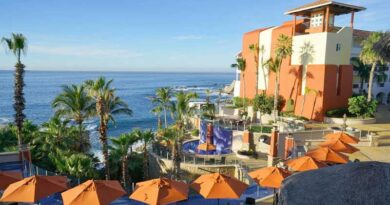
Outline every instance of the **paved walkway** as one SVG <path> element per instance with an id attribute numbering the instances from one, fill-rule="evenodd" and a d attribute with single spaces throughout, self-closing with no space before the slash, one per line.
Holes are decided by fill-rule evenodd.
<path id="1" fill-rule="evenodd" d="M 350 160 L 358 159 L 361 161 L 375 161 L 386 162 L 390 162 L 390 146 L 381 146 L 377 147 L 356 147 L 360 149 L 360 151 L 350 155 Z"/>

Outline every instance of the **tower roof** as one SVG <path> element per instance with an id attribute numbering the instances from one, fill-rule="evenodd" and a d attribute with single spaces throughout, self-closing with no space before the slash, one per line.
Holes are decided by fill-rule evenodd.
<path id="1" fill-rule="evenodd" d="M 359 6 L 352 5 L 338 2 L 330 0 L 318 0 L 316 1 L 285 12 L 286 15 L 290 15 L 294 14 L 298 16 L 309 16 L 312 11 L 318 10 L 328 6 L 330 6 L 332 10 L 335 15 L 340 15 L 350 13 L 354 11 L 355 12 L 361 11 L 366 9 L 366 8 Z"/>

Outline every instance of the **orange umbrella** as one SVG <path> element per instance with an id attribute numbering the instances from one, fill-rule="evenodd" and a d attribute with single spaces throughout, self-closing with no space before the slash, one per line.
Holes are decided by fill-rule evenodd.
<path id="1" fill-rule="evenodd" d="M 201 176 L 192 182 L 191 187 L 205 198 L 209 199 L 232 198 L 239 198 L 243 192 L 247 189 L 248 185 L 236 179 L 222 174 L 216 173 L 206 174 Z"/>
<path id="2" fill-rule="evenodd" d="M 327 166 L 325 163 L 320 162 L 309 156 L 303 156 L 301 157 L 287 161 L 286 164 L 288 167 L 295 171 L 305 171 L 317 169 Z"/>
<path id="3" fill-rule="evenodd" d="M 259 185 L 263 187 L 274 188 L 280 188 L 281 184 L 284 179 L 290 175 L 290 173 L 289 172 L 277 167 L 268 167 L 260 169 L 249 173 L 249 176 L 256 181 Z"/>
<path id="4" fill-rule="evenodd" d="M 306 153 L 306 155 L 312 157 L 317 160 L 320 161 L 330 163 L 347 163 L 349 160 L 348 156 L 345 155 L 335 151 L 328 147 L 322 147 L 310 151 Z"/>
<path id="5" fill-rule="evenodd" d="M 112 180 L 89 180 L 77 186 L 62 193 L 63 205 L 83 205 L 87 204 L 106 205 L 118 198 L 122 196 L 126 193 L 118 181 Z"/>
<path id="6" fill-rule="evenodd" d="M 337 133 L 332 133 L 325 136 L 326 139 L 331 140 L 340 140 L 345 143 L 357 144 L 359 141 L 359 139 L 348 134 L 344 132 L 335 132 Z"/>
<path id="7" fill-rule="evenodd" d="M 198 150 L 211 151 L 216 150 L 216 146 L 212 144 L 205 142 L 207 143 L 199 144 L 197 148 Z"/>
<path id="8" fill-rule="evenodd" d="M 16 202 L 35 203 L 40 200 L 55 193 L 63 191 L 68 188 L 67 183 L 67 178 L 63 176 L 32 176 L 19 181 L 9 185 L 7 189 L 5 190 L 1 199 L 0 200 L 2 202 Z"/>
<path id="9" fill-rule="evenodd" d="M 346 143 L 345 143 L 339 139 L 337 140 L 326 141 L 320 144 L 321 147 L 328 147 L 335 151 L 340 152 L 349 153 L 351 154 L 360 150 L 357 148 Z"/>
<path id="10" fill-rule="evenodd" d="M 131 194 L 130 198 L 139 201 L 152 205 L 163 205 L 179 201 L 185 200 L 188 198 L 188 194 L 189 186 L 185 183 L 172 180 L 165 178 L 157 178 L 159 179 L 154 179 L 142 182 L 137 183 L 135 191 Z"/>
<path id="11" fill-rule="evenodd" d="M 7 188 L 7 186 L 22 179 L 22 174 L 21 172 L 11 171 L 0 171 L 0 189 L 3 190 Z"/>

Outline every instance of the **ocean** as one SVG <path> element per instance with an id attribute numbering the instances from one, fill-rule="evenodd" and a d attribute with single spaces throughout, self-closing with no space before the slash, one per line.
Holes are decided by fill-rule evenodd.
<path id="1" fill-rule="evenodd" d="M 196 92 L 200 95 L 200 100 L 205 98 L 205 89 L 213 89 L 212 98 L 219 96 L 217 90 L 231 83 L 234 78 L 235 73 L 175 73 L 153 72 L 96 72 L 30 71 L 26 71 L 25 76 L 25 92 L 26 106 L 25 113 L 28 119 L 37 125 L 50 119 L 53 115 L 53 110 L 51 106 L 51 102 L 61 91 L 61 85 L 68 84 L 80 84 L 86 80 L 98 78 L 100 76 L 104 76 L 108 79 L 113 79 L 113 86 L 118 91 L 115 93 L 128 103 L 133 112 L 133 117 L 123 116 L 116 116 L 116 125 L 111 125 L 109 129 L 109 135 L 115 137 L 122 133 L 128 132 L 135 128 L 147 129 L 148 128 L 155 129 L 157 125 L 156 117 L 149 111 L 154 107 L 148 98 L 154 95 L 156 89 L 160 87 L 171 87 L 175 90 L 182 90 Z M 0 124 L 5 124 L 13 121 L 13 71 L 0 71 Z M 98 142 L 96 130 L 97 126 L 97 119 L 90 119 L 86 124 L 87 129 L 91 130 L 91 141 L 92 147 L 98 146 Z"/>

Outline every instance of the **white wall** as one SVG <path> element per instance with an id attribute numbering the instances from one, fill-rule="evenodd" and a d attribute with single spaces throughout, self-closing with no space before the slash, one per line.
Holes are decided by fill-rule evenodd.
<path id="1" fill-rule="evenodd" d="M 272 32 L 274 28 L 271 28 L 261 32 L 259 36 L 259 47 L 260 49 L 264 49 L 262 53 L 260 50 L 259 59 L 259 67 L 258 84 L 258 88 L 262 90 L 266 90 L 268 86 L 268 76 L 269 72 L 268 69 L 263 66 L 263 65 L 271 56 L 272 36 Z"/>
<path id="2" fill-rule="evenodd" d="M 343 65 L 350 64 L 350 60 L 352 43 L 352 31 L 349 27 L 345 27 L 336 33 L 330 32 L 326 32 L 309 34 L 294 36 L 293 39 L 293 46 L 292 65 L 322 64 L 326 64 Z M 336 51 L 337 44 L 340 44 L 341 48 L 340 51 Z"/>

